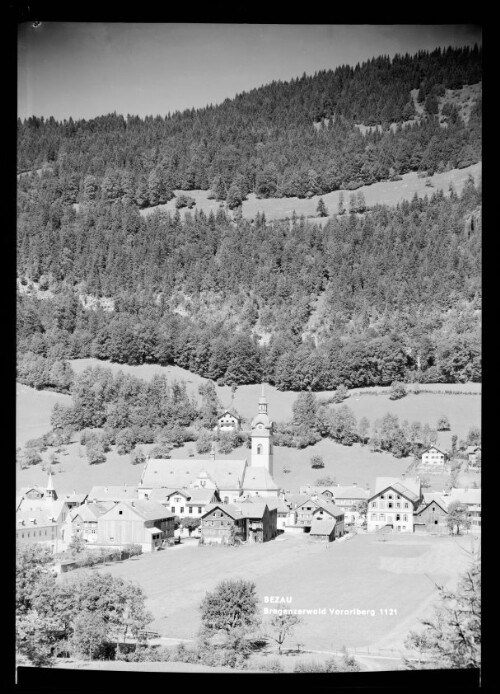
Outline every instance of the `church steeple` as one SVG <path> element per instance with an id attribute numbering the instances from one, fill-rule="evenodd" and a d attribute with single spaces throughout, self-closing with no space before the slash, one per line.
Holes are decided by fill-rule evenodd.
<path id="1" fill-rule="evenodd" d="M 53 477 L 51 469 L 49 469 L 47 486 L 45 492 L 45 498 L 54 500 L 54 502 L 57 498 L 57 494 L 54 487 L 53 482 Z"/>
<path id="2" fill-rule="evenodd" d="M 258 408 L 258 410 L 259 414 L 263 414 L 267 415 L 267 411 L 268 405 L 264 390 L 264 383 L 262 383 L 261 391 L 261 395 L 259 399 Z"/>
<path id="3" fill-rule="evenodd" d="M 268 405 L 264 390 L 264 384 L 262 384 L 261 395 L 258 402 L 258 413 L 252 421 L 251 425 L 252 429 L 251 436 L 251 467 L 265 467 L 272 476 L 273 472 L 273 424 L 268 415 Z"/>

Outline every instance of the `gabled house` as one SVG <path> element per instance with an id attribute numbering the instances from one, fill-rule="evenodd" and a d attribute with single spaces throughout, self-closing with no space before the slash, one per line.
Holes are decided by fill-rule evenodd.
<path id="1" fill-rule="evenodd" d="M 313 520 L 309 534 L 312 539 L 327 542 L 332 542 L 339 533 L 335 531 L 339 529 L 335 519 L 331 517 L 326 517 L 324 518 L 317 518 Z"/>
<path id="2" fill-rule="evenodd" d="M 435 492 L 423 493 L 423 498 L 421 503 L 414 513 L 414 531 L 423 531 L 435 533 L 445 533 L 449 532 L 447 523 L 448 511 L 448 502 L 449 496 Z"/>
<path id="3" fill-rule="evenodd" d="M 267 503 L 249 502 L 251 503 L 219 504 L 209 505 L 201 519 L 201 540 L 202 544 L 211 543 L 229 544 L 235 536 L 242 542 L 265 542 L 274 538 L 277 533 L 277 508 L 269 509 Z"/>
<path id="4" fill-rule="evenodd" d="M 441 450 L 435 446 L 431 446 L 423 451 L 421 455 L 421 465 L 425 467 L 433 467 L 440 468 L 444 466 L 448 459 L 447 453 Z"/>
<path id="5" fill-rule="evenodd" d="M 162 505 L 153 501 L 136 499 L 132 500 L 120 501 L 98 518 L 98 543 L 115 547 L 121 547 L 131 544 L 140 544 L 144 552 L 148 552 L 165 545 L 174 543 L 174 514 L 170 512 Z"/>
<path id="6" fill-rule="evenodd" d="M 112 501 L 106 502 L 93 502 L 81 505 L 73 509 L 71 509 L 67 519 L 67 534 L 69 540 L 74 534 L 78 534 L 88 543 L 93 544 L 97 542 L 98 518 L 112 508 L 116 503 Z"/>
<path id="7" fill-rule="evenodd" d="M 237 414 L 232 412 L 226 409 L 217 419 L 217 424 L 214 428 L 214 430 L 218 430 L 222 432 L 227 431 L 239 431 L 241 424 L 241 418 Z"/>
<path id="8" fill-rule="evenodd" d="M 368 532 L 378 530 L 383 527 L 388 526 L 399 532 L 414 532 L 414 513 L 421 504 L 422 498 L 420 479 L 404 476 L 400 478 L 380 477 L 376 478 L 375 493 L 368 499 L 367 522 L 367 528 Z"/>
<path id="9" fill-rule="evenodd" d="M 68 506 L 69 509 L 72 509 L 84 504 L 89 494 L 83 493 L 77 493 L 74 490 L 72 494 L 67 494 L 62 497 Z"/>
<path id="10" fill-rule="evenodd" d="M 338 526 L 337 534 L 344 535 L 344 511 L 328 500 L 318 495 L 314 495 L 296 507 L 296 525 L 303 527 L 308 533 L 314 520 L 326 518 L 333 518 Z"/>

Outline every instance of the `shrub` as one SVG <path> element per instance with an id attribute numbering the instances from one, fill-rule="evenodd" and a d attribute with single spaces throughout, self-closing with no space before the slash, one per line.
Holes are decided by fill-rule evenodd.
<path id="1" fill-rule="evenodd" d="M 201 430 L 201 431 L 196 442 L 196 450 L 198 454 L 205 454 L 210 452 L 213 438 L 210 432 L 206 430 Z"/>
<path id="2" fill-rule="evenodd" d="M 119 431 L 115 437 L 116 445 L 116 449 L 118 454 L 123 455 L 131 452 L 136 442 L 134 435 L 130 428 L 126 428 Z"/>
<path id="3" fill-rule="evenodd" d="M 137 446 L 131 451 L 130 456 L 130 460 L 131 464 L 135 465 L 144 464 L 146 461 L 146 455 L 141 447 Z"/>
<path id="4" fill-rule="evenodd" d="M 449 431 L 450 429 L 450 425 L 448 417 L 445 415 L 441 415 L 438 420 L 437 425 L 437 431 Z"/>
<path id="5" fill-rule="evenodd" d="M 310 459 L 310 463 L 311 467 L 316 469 L 319 468 L 324 468 L 324 462 L 322 456 L 315 454 Z"/>
<path id="6" fill-rule="evenodd" d="M 390 393 L 389 398 L 392 400 L 401 399 L 407 395 L 407 389 L 404 383 L 396 381 L 393 381 L 390 388 Z"/>
<path id="7" fill-rule="evenodd" d="M 344 401 L 348 396 L 349 398 L 349 393 L 347 387 L 343 384 L 342 384 L 337 387 L 333 397 L 333 402 L 337 404 L 338 404 Z"/>

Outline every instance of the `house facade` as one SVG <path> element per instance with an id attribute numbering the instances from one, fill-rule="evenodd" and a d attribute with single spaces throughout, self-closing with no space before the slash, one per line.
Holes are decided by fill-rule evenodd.
<path id="1" fill-rule="evenodd" d="M 414 517 L 414 530 L 435 533 L 446 534 L 450 532 L 447 524 L 448 512 L 448 506 L 444 495 L 433 493 L 424 493 L 421 505 L 415 512 Z"/>
<path id="2" fill-rule="evenodd" d="M 467 446 L 466 453 L 468 458 L 469 466 L 473 468 L 480 467 L 481 459 L 481 446 Z"/>
<path id="3" fill-rule="evenodd" d="M 422 500 L 420 478 L 391 478 L 381 477 L 376 479 L 375 488 L 375 494 L 368 499 L 367 518 L 367 529 L 369 533 L 388 526 L 398 532 L 414 532 L 414 513 L 420 505 Z"/>
<path id="4" fill-rule="evenodd" d="M 98 541 L 98 518 L 114 506 L 114 502 L 93 502 L 81 505 L 75 508 L 71 509 L 67 519 L 67 533 L 69 540 L 76 534 L 80 535 L 87 543 L 94 544 Z"/>
<path id="5" fill-rule="evenodd" d="M 229 410 L 225 410 L 217 419 L 217 424 L 214 428 L 214 430 L 218 430 L 222 432 L 233 431 L 237 431 L 240 429 L 241 421 L 240 417 L 234 413 L 230 412 Z"/>
<path id="6" fill-rule="evenodd" d="M 277 536 L 277 508 L 269 509 L 267 503 L 250 502 L 235 504 L 217 504 L 209 506 L 201 520 L 201 544 L 211 543 L 228 544 L 235 538 L 242 542 L 266 542 Z"/>
<path id="7" fill-rule="evenodd" d="M 121 547 L 131 544 L 137 544 L 141 545 L 143 552 L 148 552 L 167 544 L 174 544 L 174 514 L 166 510 L 164 506 L 153 501 L 138 500 L 128 501 L 119 502 L 98 518 L 98 525 L 97 540 L 99 544 Z"/>
<path id="8" fill-rule="evenodd" d="M 448 460 L 448 457 L 446 453 L 435 446 L 432 446 L 422 452 L 421 459 L 421 465 L 425 467 L 431 467 L 442 468 Z"/>
<path id="9" fill-rule="evenodd" d="M 310 532 L 314 520 L 329 519 L 334 519 L 336 524 L 336 535 L 343 535 L 345 531 L 345 526 L 344 511 L 328 500 L 318 495 L 314 495 L 296 507 L 296 525 L 303 527 L 306 532 Z"/>
<path id="10" fill-rule="evenodd" d="M 454 502 L 459 502 L 463 504 L 467 507 L 469 521 L 471 525 L 470 529 L 474 532 L 481 532 L 481 489 L 471 488 L 452 488 L 447 498 L 449 505 Z"/>

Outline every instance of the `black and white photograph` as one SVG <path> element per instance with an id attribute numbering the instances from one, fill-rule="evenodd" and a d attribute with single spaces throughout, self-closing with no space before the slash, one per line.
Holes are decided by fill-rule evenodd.
<path id="1" fill-rule="evenodd" d="M 46 21 L 43 16 L 17 24 L 16 267 L 15 664 L 18 671 L 110 675 L 218 673 L 279 676 L 304 673 L 357 678 L 406 672 L 418 682 L 423 670 L 481 673 L 481 592 L 482 26 L 469 24 L 309 24 Z"/>

